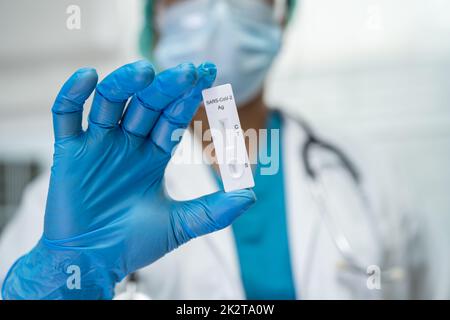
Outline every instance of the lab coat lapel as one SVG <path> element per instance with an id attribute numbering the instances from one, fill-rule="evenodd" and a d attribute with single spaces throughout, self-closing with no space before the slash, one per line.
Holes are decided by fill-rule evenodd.
<path id="1" fill-rule="evenodd" d="M 291 264 L 297 297 L 302 299 L 307 298 L 308 286 L 310 279 L 305 278 L 311 272 L 304 268 L 310 268 L 312 259 L 314 259 L 315 249 L 315 244 L 317 241 L 317 228 L 319 224 L 314 203 L 309 195 L 309 191 L 306 180 L 308 178 L 304 169 L 303 162 L 300 158 L 301 154 L 301 149 L 307 138 L 306 134 L 298 124 L 298 123 L 290 118 L 285 116 L 283 120 L 282 134 L 283 170 L 285 170 L 284 179 L 286 193 L 285 195 L 289 245 L 291 258 Z"/>
<path id="2" fill-rule="evenodd" d="M 216 265 L 216 277 L 215 281 L 224 282 L 220 287 L 224 290 L 222 298 L 229 299 L 244 299 L 245 297 L 242 283 L 240 275 L 240 270 L 234 238 L 233 232 L 231 226 L 224 229 L 202 237 L 194 241 L 200 241 L 210 250 L 202 256 Z M 220 190 L 209 166 L 198 160 L 197 164 L 179 164 L 170 163 L 166 175 L 166 187 L 170 196 L 177 200 L 186 200 L 193 199 Z M 187 131 L 180 145 L 181 148 L 188 147 L 187 144 L 191 144 L 194 159 L 201 159 L 202 147 L 200 142 L 195 138 L 191 132 Z M 200 181 L 203 183 L 191 183 L 194 181 Z M 181 150 L 177 150 L 177 153 L 184 152 Z"/>
<path id="3" fill-rule="evenodd" d="M 376 292 L 363 291 L 354 289 L 361 287 L 361 283 L 365 284 L 364 274 L 356 277 L 344 269 L 345 261 L 337 249 L 329 231 L 324 222 L 320 211 L 311 193 L 308 176 L 305 170 L 304 163 L 301 157 L 302 148 L 307 138 L 306 134 L 296 121 L 285 117 L 283 139 L 284 164 L 285 175 L 286 204 L 288 227 L 288 234 L 293 274 L 296 290 L 297 298 L 306 299 L 346 299 L 358 297 L 373 298 Z M 331 186 L 333 192 L 340 194 L 342 199 L 346 199 L 348 215 L 356 212 L 358 217 L 364 208 L 353 205 L 351 199 L 355 197 L 354 189 L 345 184 L 348 173 L 337 171 L 339 175 L 345 175 Z M 361 230 L 361 222 L 354 217 L 348 220 L 350 229 Z M 311 158 L 313 163 L 327 160 L 325 155 L 316 153 L 316 157 Z M 351 276 L 349 280 L 347 274 Z"/>

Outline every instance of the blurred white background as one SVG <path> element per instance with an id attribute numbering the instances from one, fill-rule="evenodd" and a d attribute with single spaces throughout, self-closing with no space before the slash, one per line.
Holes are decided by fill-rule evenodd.
<path id="1" fill-rule="evenodd" d="M 319 126 L 333 128 L 358 141 L 370 156 L 385 160 L 396 174 L 393 179 L 405 188 L 414 208 L 423 215 L 432 238 L 429 250 L 437 297 L 450 297 L 450 195 L 450 1 L 444 0 L 302 0 L 286 38 L 286 44 L 275 68 L 269 84 L 269 99 L 273 104 L 301 114 Z"/>
<path id="2" fill-rule="evenodd" d="M 395 179 L 407 187 L 415 208 L 425 216 L 434 237 L 429 251 L 433 264 L 436 287 L 436 297 L 450 297 L 450 196 L 450 40 L 450 0 L 300 0 L 301 4 L 294 16 L 286 36 L 286 42 L 268 83 L 268 99 L 272 104 L 300 114 L 318 124 L 338 130 L 361 141 L 369 154 L 381 156 L 391 162 L 397 175 Z M 96 67 L 101 77 L 113 68 L 138 57 L 137 41 L 143 18 L 143 3 L 139 0 L 85 0 L 81 1 L 51 0 L 0 0 L 0 161 L 3 165 L 3 201 L 0 216 L 10 215 L 15 206 L 7 201 L 19 198 L 23 183 L 29 176 L 21 174 L 24 170 L 8 169 L 14 164 L 34 161 L 38 166 L 47 167 L 52 154 L 51 107 L 52 101 L 64 79 L 76 68 L 87 65 Z M 66 29 L 67 8 L 71 3 L 81 7 L 81 30 Z"/>

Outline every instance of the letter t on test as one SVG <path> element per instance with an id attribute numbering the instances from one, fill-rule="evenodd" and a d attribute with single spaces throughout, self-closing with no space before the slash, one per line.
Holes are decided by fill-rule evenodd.
<path id="1" fill-rule="evenodd" d="M 203 99 L 213 140 L 217 159 L 222 180 L 225 192 L 241 189 L 254 187 L 255 183 L 249 161 L 242 129 L 240 123 L 232 89 L 231 84 L 226 84 L 210 88 L 202 91 Z"/>

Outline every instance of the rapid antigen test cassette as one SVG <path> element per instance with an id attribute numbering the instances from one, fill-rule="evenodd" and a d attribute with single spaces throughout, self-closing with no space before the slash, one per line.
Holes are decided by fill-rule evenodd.
<path id="1" fill-rule="evenodd" d="M 217 159 L 222 180 L 225 192 L 241 189 L 254 187 L 254 181 L 252 172 L 247 153 L 244 136 L 241 127 L 231 85 L 226 84 L 210 88 L 202 91 L 203 99 L 207 115 L 215 150 L 215 154 Z"/>

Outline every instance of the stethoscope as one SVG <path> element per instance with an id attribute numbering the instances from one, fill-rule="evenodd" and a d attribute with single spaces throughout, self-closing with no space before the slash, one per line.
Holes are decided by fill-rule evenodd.
<path id="1" fill-rule="evenodd" d="M 317 136 L 308 124 L 303 119 L 295 118 L 297 124 L 304 130 L 306 137 L 305 142 L 301 145 L 300 152 L 305 171 L 309 179 L 308 186 L 312 198 L 336 248 L 342 258 L 344 263 L 340 263 L 340 268 L 345 269 L 364 276 L 368 275 L 368 267 L 373 263 L 366 263 L 360 260 L 349 239 L 338 225 L 337 221 L 333 218 L 333 211 L 329 203 L 329 198 L 326 186 L 322 176 L 322 172 L 314 167 L 312 161 L 311 162 L 313 149 L 319 149 L 334 155 L 342 168 L 351 180 L 355 191 L 362 203 L 364 208 L 361 213 L 365 215 L 366 221 L 369 225 L 373 238 L 379 249 L 376 253 L 376 260 L 384 281 L 401 281 L 405 276 L 405 272 L 403 267 L 397 266 L 386 267 L 382 254 L 382 248 L 384 248 L 384 241 L 372 208 L 366 195 L 363 185 L 362 177 L 357 168 L 347 155 L 337 146 L 317 137 Z M 311 270 L 306 270 L 307 275 Z M 310 278 L 305 275 L 305 279 Z"/>
<path id="2" fill-rule="evenodd" d="M 365 209 L 362 214 L 366 215 L 367 221 L 370 225 L 375 240 L 379 245 L 380 249 L 384 246 L 380 231 L 377 225 L 376 220 L 365 193 L 362 184 L 362 178 L 360 173 L 348 156 L 337 146 L 317 137 L 317 136 L 311 128 L 304 120 L 297 117 L 292 117 L 304 131 L 306 136 L 305 142 L 301 146 L 300 153 L 304 168 L 309 179 L 308 184 L 311 195 L 315 204 L 336 248 L 343 259 L 345 263 L 341 263 L 340 267 L 361 275 L 367 276 L 367 270 L 368 264 L 361 261 L 353 248 L 349 239 L 339 227 L 333 217 L 333 211 L 329 206 L 327 194 L 327 189 L 322 177 L 320 170 L 315 169 L 311 160 L 313 149 L 319 149 L 332 154 L 337 158 L 345 172 L 347 173 L 354 185 L 356 193 L 364 204 Z M 134 300 L 149 299 L 149 297 L 137 290 L 137 285 L 139 281 L 137 272 L 128 276 L 125 291 L 115 299 L 127 299 Z M 386 281 L 400 281 L 405 277 L 403 268 L 395 266 L 395 267 L 384 268 L 383 261 L 379 261 L 380 268 L 383 273 L 383 279 Z M 305 269 L 305 275 L 309 275 L 312 270 Z M 309 276 L 304 276 L 305 280 L 309 279 Z M 314 250 L 309 250 L 309 252 L 314 252 Z M 313 259 L 306 259 L 310 261 Z"/>
<path id="3" fill-rule="evenodd" d="M 113 300 L 151 300 L 151 297 L 144 293 L 138 290 L 139 276 L 137 272 L 134 272 L 127 276 L 127 277 L 124 284 L 124 290 L 116 295 Z"/>

